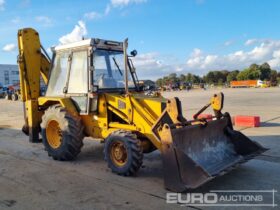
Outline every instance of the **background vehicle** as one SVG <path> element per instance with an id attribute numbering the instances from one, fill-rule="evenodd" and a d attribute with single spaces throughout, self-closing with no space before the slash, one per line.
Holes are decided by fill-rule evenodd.
<path id="1" fill-rule="evenodd" d="M 19 84 L 14 84 L 12 85 L 8 85 L 4 87 L 3 88 L 3 95 L 6 100 L 11 100 L 15 101 L 19 100 L 21 96 L 20 95 L 20 91 Z"/>
<path id="2" fill-rule="evenodd" d="M 5 93 L 3 85 L 0 83 L 0 98 L 4 98 L 5 97 Z"/>
<path id="3" fill-rule="evenodd" d="M 109 167 L 115 173 L 126 176 L 133 175 L 141 168 L 144 153 L 149 153 L 156 149 L 160 150 L 163 161 L 165 188 L 178 192 L 191 188 L 195 188 L 214 178 L 227 172 L 235 166 L 250 159 L 267 150 L 249 139 L 240 132 L 233 130 L 230 114 L 221 112 L 223 105 L 223 93 L 214 95 L 208 104 L 198 111 L 193 120 L 187 120 L 183 117 L 181 104 L 179 98 L 167 99 L 158 94 L 152 95 L 145 95 L 139 87 L 139 84 L 131 58 L 136 55 L 136 51 L 132 51 L 131 55 L 127 55 L 127 40 L 120 42 L 98 39 L 89 39 L 53 48 L 53 58 L 51 62 L 41 45 L 38 32 L 33 29 L 27 28 L 18 31 L 19 54 L 18 61 L 20 72 L 20 86 L 24 109 L 25 124 L 23 130 L 29 137 L 30 142 L 40 142 L 39 133 L 41 133 L 45 149 L 54 160 L 73 160 L 80 153 L 84 136 L 89 136 L 104 143 L 104 155 Z M 211 105 L 215 115 L 211 123 L 204 119 L 198 119 L 198 115 Z M 40 96 L 40 76 L 48 86 L 45 96 Z"/>
<path id="4" fill-rule="evenodd" d="M 244 80 L 242 81 L 231 81 L 230 85 L 232 88 L 251 87 L 267 87 L 267 86 L 263 81 L 259 80 Z"/>

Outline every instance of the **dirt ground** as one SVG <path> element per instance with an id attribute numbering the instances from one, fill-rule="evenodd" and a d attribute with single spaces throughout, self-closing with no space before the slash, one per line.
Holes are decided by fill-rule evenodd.
<path id="1" fill-rule="evenodd" d="M 99 209 L 210 209 L 210 207 L 189 207 L 166 203 L 166 191 L 163 186 L 162 164 L 159 152 L 154 152 L 145 156 L 143 166 L 136 177 L 122 177 L 111 173 L 103 159 L 103 145 L 89 139 L 85 139 L 83 149 L 75 162 L 60 162 L 52 160 L 45 151 L 42 144 L 30 144 L 26 136 L 20 130 L 23 123 L 21 102 L 13 102 L 0 99 L 0 209 Z M 260 115 L 262 123 L 260 128 L 236 128 L 244 133 L 252 139 L 271 149 L 256 159 L 249 161 L 230 173 L 213 180 L 196 191 L 199 192 L 206 192 L 210 190 L 278 190 L 275 196 L 275 204 L 280 204 L 280 123 L 280 88 L 250 89 L 199 90 L 172 92 L 165 92 L 164 97 L 179 97 L 182 101 L 184 115 L 189 118 L 200 108 L 207 103 L 210 97 L 214 92 L 223 91 L 225 95 L 225 102 L 224 111 L 228 111 L 233 115 Z"/>

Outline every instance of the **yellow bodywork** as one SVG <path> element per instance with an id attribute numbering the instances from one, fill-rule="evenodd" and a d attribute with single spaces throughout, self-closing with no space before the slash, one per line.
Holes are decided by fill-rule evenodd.
<path id="1" fill-rule="evenodd" d="M 161 114 L 165 107 L 166 99 L 160 96 L 154 97 L 150 97 L 140 94 L 121 95 L 116 93 L 105 93 L 98 96 L 98 112 L 85 115 L 80 115 L 84 126 L 84 131 L 87 136 L 99 139 L 104 139 L 115 130 L 121 129 L 135 131 L 142 134 L 150 140 L 156 148 L 161 149 L 161 144 L 154 135 L 152 131 L 153 126 Z M 39 106 L 43 107 L 58 104 L 67 109 L 72 115 L 79 115 L 71 99 L 72 98 L 46 97 L 40 97 L 38 100 Z M 110 115 L 113 113 L 123 120 L 122 122 L 110 120 Z"/>

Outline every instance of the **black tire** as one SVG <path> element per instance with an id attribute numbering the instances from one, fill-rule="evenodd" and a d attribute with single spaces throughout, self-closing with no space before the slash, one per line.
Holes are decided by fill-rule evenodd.
<path id="1" fill-rule="evenodd" d="M 53 157 L 53 159 L 63 161 L 71 160 L 75 159 L 80 152 L 83 145 L 83 140 L 84 136 L 83 131 L 83 126 L 79 117 L 75 117 L 68 113 L 65 108 L 63 108 L 59 105 L 54 105 L 47 109 L 42 117 L 41 130 L 42 137 L 44 146 L 46 151 L 47 151 L 49 156 Z M 60 134 L 60 138 L 61 142 L 58 147 L 55 147 L 49 142 L 53 141 L 47 138 L 48 134 L 47 134 L 49 127 L 48 127 L 51 122 L 53 123 L 56 122 L 59 126 Z"/>
<path id="2" fill-rule="evenodd" d="M 142 149 L 141 142 L 137 137 L 136 134 L 134 134 L 129 131 L 122 130 L 118 130 L 109 135 L 105 140 L 104 155 L 107 162 L 108 166 L 112 171 L 112 172 L 125 176 L 130 176 L 135 175 L 140 168 L 142 164 L 143 158 L 143 153 Z M 127 159 L 126 163 L 122 166 L 119 166 L 115 164 L 112 158 L 111 152 L 112 148 L 112 146 L 116 141 L 121 142 L 122 142 L 125 147 L 127 154 Z"/>

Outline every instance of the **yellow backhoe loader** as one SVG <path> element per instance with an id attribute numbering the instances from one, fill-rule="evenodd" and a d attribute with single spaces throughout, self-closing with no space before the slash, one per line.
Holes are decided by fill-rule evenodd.
<path id="1" fill-rule="evenodd" d="M 163 162 L 165 187 L 170 190 L 179 192 L 198 187 L 217 176 L 224 174 L 239 164 L 248 160 L 267 150 L 260 145 L 252 141 L 240 132 L 233 130 L 230 114 L 221 112 L 223 105 L 223 94 L 219 93 L 213 96 L 209 104 L 205 106 L 195 115 L 193 120 L 186 120 L 182 114 L 181 104 L 178 98 L 167 99 L 158 94 L 146 96 L 141 89 L 131 57 L 136 56 L 137 52 L 133 50 L 129 56 L 127 52 L 128 40 L 121 42 L 93 38 L 52 48 L 53 58 L 48 58 L 47 53 L 41 45 L 38 32 L 30 28 L 25 28 L 18 31 L 18 43 L 19 51 L 18 62 L 20 74 L 20 86 L 24 108 L 24 114 L 25 124 L 22 131 L 29 136 L 30 142 L 40 142 L 39 133 L 41 136 L 45 149 L 53 159 L 62 161 L 75 159 L 82 149 L 84 136 L 88 136 L 100 141 L 104 141 L 104 155 L 109 167 L 115 173 L 126 176 L 133 175 L 138 171 L 142 163 L 143 153 L 148 153 L 158 149 L 161 153 Z M 212 121 L 205 119 L 198 119 L 198 115 L 210 106 L 213 108 L 215 115 Z M 40 77 L 46 83 L 47 89 L 44 96 L 40 95 Z"/>

